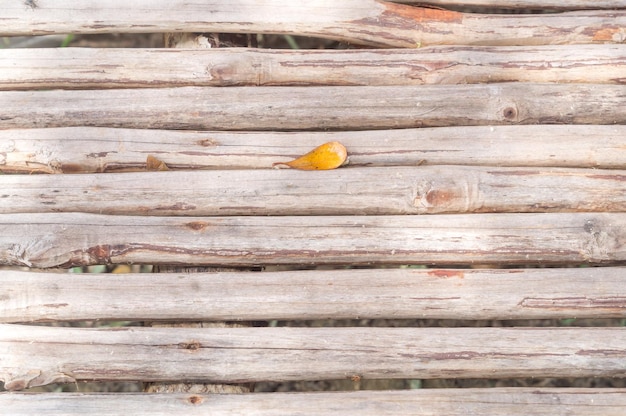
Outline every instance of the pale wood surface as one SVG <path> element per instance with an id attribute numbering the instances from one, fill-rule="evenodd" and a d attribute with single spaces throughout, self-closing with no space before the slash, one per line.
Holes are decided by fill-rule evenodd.
<path id="1" fill-rule="evenodd" d="M 615 9 L 626 8 L 626 1 L 622 0 L 578 0 L 566 2 L 559 0 L 456 0 L 393 0 L 393 2 L 411 4 L 427 4 L 440 7 L 456 6 L 475 7 L 500 8 L 509 9 L 532 9 L 539 10 L 543 9 L 564 10 L 603 9 Z"/>
<path id="2" fill-rule="evenodd" d="M 528 269 L 477 270 L 473 269 L 392 269 L 261 272 L 102 274 L 45 273 L 3 270 L 0 274 L 0 322 L 63 321 L 82 320 L 181 321 L 234 321 L 316 319 L 499 319 L 626 318 L 626 268 L 598 268 Z"/>
<path id="3" fill-rule="evenodd" d="M 465 46 L 435 47 L 407 50 L 269 50 L 244 48 L 191 50 L 179 49 L 107 49 L 85 48 L 30 49 L 0 49 L 0 89 L 89 88 L 123 88 L 138 87 L 276 85 L 385 85 L 458 84 L 514 81 L 523 82 L 547 82 L 626 83 L 626 45 L 597 45 L 513 47 L 469 47 Z"/>
<path id="4" fill-rule="evenodd" d="M 67 175 L 0 175 L 0 213 L 84 212 L 97 214 L 215 216 L 246 215 L 360 215 L 492 212 L 552 212 L 583 211 L 626 212 L 626 170 L 499 167 L 421 166 L 417 167 L 346 167 L 330 171 L 301 171 L 286 169 L 155 172 Z"/>
<path id="5" fill-rule="evenodd" d="M 252 266 L 262 264 L 424 264 L 513 263 L 517 264 L 612 263 L 626 260 L 626 213 L 474 214 L 456 214 L 428 216 L 312 216 L 258 217 L 169 217 L 117 216 L 71 213 L 49 214 L 0 214 L 0 265 L 47 267 L 115 263 L 176 264 L 228 266 Z"/>
<path id="6" fill-rule="evenodd" d="M 427 389 L 404 391 L 374 391 L 295 393 L 278 393 L 235 395 L 174 394 L 160 395 L 132 394 L 118 395 L 90 393 L 59 393 L 39 394 L 17 393 L 0 393 L 0 414 L 9 416 L 29 416 L 36 414 L 73 416 L 77 415 L 94 414 L 111 416 L 123 413 L 137 415 L 177 416 L 216 415 L 282 415 L 287 414 L 296 416 L 313 415 L 317 416 L 358 414 L 363 416 L 400 415 L 445 416 L 464 414 L 490 416 L 512 415 L 543 416 L 561 415 L 566 408 L 568 416 L 622 416 L 626 405 L 626 389 L 559 388 L 501 388 L 469 389 Z"/>
<path id="7" fill-rule="evenodd" d="M 82 187 L 58 186 L 68 177 L 3 178 L 3 212 L 55 210 L 62 199 L 45 195 L 64 192 L 64 210 L 117 213 L 143 212 L 125 197 L 131 192 L 143 197 L 143 208 L 171 215 L 183 209 L 191 218 L 114 217 L 90 214 L 0 214 L 0 263 L 44 267 L 115 262 L 139 262 L 247 266 L 263 264 L 408 263 L 466 264 L 480 262 L 528 264 L 620 263 L 626 260 L 626 214 L 491 214 L 420 217 L 206 217 L 211 215 L 356 213 L 360 214 L 510 210 L 624 210 L 623 171 L 430 167 L 408 169 L 376 169 L 379 183 L 356 167 L 329 173 L 335 182 L 288 171 L 203 172 L 199 178 L 184 172 L 168 172 L 168 193 L 155 194 L 146 174 L 73 177 Z M 8 389 L 85 380 L 124 380 L 214 382 L 372 378 L 511 377 L 625 377 L 626 371 L 625 328 L 143 328 L 102 330 L 0 325 L 0 376 Z M 84 319 L 246 319 L 424 317 L 457 318 L 624 317 L 623 268 L 564 270 L 354 270 L 301 272 L 82 276 L 2 272 L 0 294 L 3 322 Z M 624 123 L 624 88 L 598 85 L 491 85 L 424 89 L 320 89 L 314 93 L 301 89 L 234 89 L 228 92 L 197 88 L 133 91 L 45 91 L 0 93 L 0 127 L 94 126 L 239 130 L 354 129 L 533 123 Z M 413 47 L 430 44 L 522 45 L 624 42 L 626 15 L 623 11 L 570 13 L 540 16 L 485 16 L 406 7 L 364 0 L 341 4 L 315 0 L 295 9 L 286 2 L 270 1 L 261 9 L 252 1 L 212 3 L 212 14 L 205 12 L 206 3 L 67 1 L 37 0 L 8 4 L 0 19 L 0 31 L 34 33 L 197 30 L 307 34 L 378 46 Z M 508 69 L 492 50 L 442 49 L 407 51 L 422 67 L 396 52 L 355 52 L 348 67 L 321 52 L 318 56 L 344 68 L 332 78 L 326 66 L 297 60 L 271 62 L 291 70 L 282 74 L 262 67 L 252 79 L 244 68 L 282 55 L 258 51 L 219 56 L 226 60 L 206 63 L 201 56 L 173 56 L 187 71 L 154 62 L 160 71 L 149 86 L 150 67 L 124 75 L 133 62 L 125 60 L 114 70 L 77 76 L 92 51 L 59 52 L 85 54 L 74 70 L 53 63 L 32 66 L 39 76 L 20 68 L 1 88 L 56 88 L 69 86 L 69 77 L 89 88 L 202 85 L 267 85 L 308 83 L 297 77 L 323 79 L 332 84 L 403 85 L 408 76 L 413 84 L 500 81 L 622 83 L 623 53 L 599 58 L 601 47 L 543 61 L 548 69 L 520 54 Z M 0 414 L 42 413 L 54 408 L 95 413 L 132 406 L 170 406 L 180 412 L 216 410 L 224 414 L 291 408 L 302 413 L 345 412 L 369 406 L 358 413 L 395 414 L 427 409 L 434 414 L 503 412 L 556 414 L 565 407 L 575 414 L 621 414 L 625 391 L 500 390 L 444 391 L 309 395 L 213 396 L 32 396 L 27 405 L 20 395 L 0 394 Z M 2 130 L 10 139 L 0 141 L 0 166 L 16 166 L 20 172 L 141 169 L 148 153 L 127 152 L 121 139 L 104 142 L 117 146 L 110 166 L 101 141 L 93 152 L 79 151 L 56 158 L 36 141 L 37 152 L 23 153 L 14 131 Z M 553 136 L 539 132 L 532 140 L 509 136 L 515 156 L 502 152 L 499 163 L 623 167 L 623 125 L 590 137 L 596 126 L 570 127 L 588 151 L 573 157 L 551 151 L 551 142 L 525 163 L 523 153 L 536 152 L 530 143 Z M 271 152 L 234 159 L 214 154 L 217 133 L 139 132 L 140 137 L 190 138 L 204 150 L 191 154 L 174 143 L 171 153 L 185 155 L 174 168 L 229 166 L 244 162 L 259 168 L 278 155 Z M 377 144 L 353 165 L 440 163 L 447 157 L 402 158 L 398 148 L 383 157 Z M 119 132 L 82 128 L 24 131 L 24 135 L 60 133 L 57 150 L 67 133 L 99 132 L 114 138 Z M 386 61 L 390 80 L 381 80 L 369 63 Z M 499 157 L 476 148 L 477 164 L 490 164 Z M 293 136 L 283 135 L 283 153 L 302 153 L 289 144 Z M 328 200 L 319 190 L 351 196 L 346 201 Z M 198 81 L 184 76 L 171 84 L 171 71 L 200 76 Z M 494 139 L 484 128 L 482 136 L 464 148 Z M 244 194 L 255 180 L 264 195 Z M 190 194 L 199 188 L 208 194 L 226 192 L 224 198 Z M 486 64 L 483 72 L 471 67 L 473 58 Z M 109 65 L 118 51 L 101 51 Z M 305 141 L 333 135 L 303 133 Z M 81 202 L 78 191 L 101 198 Z M 395 193 L 384 195 L 382 177 Z M 73 401 L 85 397 L 91 410 Z M 613 143 L 598 150 L 596 139 Z M 187 192 L 170 206 L 161 203 Z M 154 138 L 147 148 L 162 148 Z M 113 192 L 126 185 L 126 195 Z M 431 141 L 438 133 L 423 133 Z M 252 201 L 245 211 L 240 201 Z M 358 141 L 354 131 L 345 136 Z"/>
<path id="8" fill-rule="evenodd" d="M 15 0 L 5 6 L 0 21 L 0 35 L 40 35 L 56 33 L 106 33 L 205 32 L 252 33 L 272 33 L 316 36 L 369 45 L 413 48 L 421 45 L 444 44 L 521 45 L 623 42 L 625 37 L 626 13 L 622 11 L 585 11 L 543 15 L 487 15 L 469 14 L 369 0 L 344 0 L 341 4 L 328 0 L 311 0 L 296 6 L 290 0 L 267 0 L 261 5 L 255 0 L 224 0 L 207 3 L 201 0 L 172 2 L 164 0 L 138 0 L 131 3 L 123 0 L 84 0 L 77 2 L 70 0 L 39 0 L 26 3 Z"/>
<path id="9" fill-rule="evenodd" d="M 351 166 L 427 165 L 431 164 L 513 166 L 547 166 L 609 168 L 626 168 L 626 125 L 525 125 L 521 126 L 476 126 L 370 131 L 322 132 L 237 132 L 146 130 L 81 127 L 37 129 L 0 130 L 0 171 L 29 173 L 92 172 L 135 170 L 145 170 L 147 155 L 155 155 L 173 169 L 224 168 L 270 168 L 273 162 L 299 156 L 327 141 L 340 141 L 347 147 Z"/>
<path id="10" fill-rule="evenodd" d="M 0 91 L 0 105 L 3 109 L 3 116 L 0 120 L 0 129 L 67 126 L 239 130 L 263 130 L 332 129 L 353 130 L 462 125 L 534 124 L 626 124 L 626 85 L 501 83 L 493 84 L 398 86 L 298 87 L 237 87 L 227 88 L 195 87 L 98 90 Z"/>
<path id="11" fill-rule="evenodd" d="M 9 391 L 56 382 L 70 382 L 82 380 L 113 380 L 247 382 L 263 380 L 311 380 L 363 378 L 457 378 L 572 377 L 622 377 L 626 375 L 626 328 L 585 328 L 581 327 L 539 328 L 402 328 L 377 327 L 307 328 L 292 327 L 256 328 L 157 328 L 127 327 L 110 330 L 98 329 L 26 326 L 4 323 L 0 328 L 0 356 L 11 356 L 0 363 L 0 377 Z"/>
<path id="12" fill-rule="evenodd" d="M 187 393 L 191 392 L 202 393 L 249 393 L 252 388 L 252 384 L 205 383 L 187 382 L 184 380 L 177 380 L 170 382 L 152 382 L 143 384 L 143 391 L 150 393 Z M 192 267 L 185 265 L 156 265 L 152 268 L 155 273 L 168 272 L 191 274 L 205 272 L 222 272 L 233 271 L 233 269 L 221 267 Z M 143 326 L 158 327 L 202 327 L 206 325 L 213 327 L 219 327 L 254 326 L 251 322 L 242 323 L 210 322 L 195 322 L 191 323 L 179 322 L 145 322 Z M 164 37 L 166 47 L 170 48 L 178 46 L 182 43 L 194 38 L 195 35 L 190 33 L 182 33 L 178 34 L 170 33 L 166 33 Z M 162 165 L 164 162 L 158 161 Z"/>

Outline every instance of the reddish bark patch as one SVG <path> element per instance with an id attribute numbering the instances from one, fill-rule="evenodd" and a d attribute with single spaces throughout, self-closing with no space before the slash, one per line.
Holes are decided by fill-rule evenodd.
<path id="1" fill-rule="evenodd" d="M 176 202 L 175 204 L 169 205 L 160 205 L 154 208 L 154 210 L 159 211 L 184 211 L 193 210 L 197 208 L 196 205 L 184 203 L 185 202 Z"/>
<path id="2" fill-rule="evenodd" d="M 625 34 L 619 35 L 620 29 L 619 27 L 600 29 L 595 32 L 593 37 L 593 41 L 616 41 L 615 37 L 623 37 Z"/>
<path id="3" fill-rule="evenodd" d="M 77 173 L 86 172 L 87 170 L 83 165 L 71 163 L 65 163 L 61 165 L 60 169 L 62 173 Z"/>
<path id="4" fill-rule="evenodd" d="M 442 270 L 438 269 L 436 270 L 432 270 L 428 272 L 428 275 L 440 278 L 449 278 L 453 277 L 464 278 L 464 273 L 463 271 L 455 270 Z"/>
<path id="5" fill-rule="evenodd" d="M 50 308 L 60 308 L 69 306 L 69 304 L 67 303 L 58 303 L 54 304 L 43 304 L 42 306 Z"/>
<path id="6" fill-rule="evenodd" d="M 87 254 L 88 254 L 90 259 L 93 264 L 110 263 L 110 259 L 111 247 L 108 245 L 97 245 L 99 246 L 92 247 L 86 250 Z"/>
<path id="7" fill-rule="evenodd" d="M 387 15 L 396 16 L 413 20 L 417 22 L 429 21 L 433 21 L 453 23 L 461 23 L 463 19 L 463 13 L 442 9 L 410 6 L 392 3 L 386 3 L 385 5 L 386 11 L 382 14 Z"/>
<path id="8" fill-rule="evenodd" d="M 425 198 L 428 203 L 433 206 L 438 206 L 443 205 L 448 203 L 452 200 L 456 199 L 456 195 L 452 192 L 444 190 L 440 190 L 434 189 L 429 191 L 428 191 Z"/>

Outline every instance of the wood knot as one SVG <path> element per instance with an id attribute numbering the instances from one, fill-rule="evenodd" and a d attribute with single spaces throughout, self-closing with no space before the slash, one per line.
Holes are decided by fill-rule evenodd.
<path id="1" fill-rule="evenodd" d="M 506 107 L 503 111 L 503 115 L 506 120 L 516 120 L 518 115 L 518 111 L 515 107 L 509 106 L 510 107 Z"/>
<path id="2" fill-rule="evenodd" d="M 205 138 L 207 139 L 202 139 L 197 141 L 197 144 L 204 147 L 213 147 L 218 145 L 218 143 L 216 140 L 209 138 Z"/>
<path id="3" fill-rule="evenodd" d="M 186 228 L 187 227 L 195 231 L 201 231 L 205 229 L 209 224 L 209 223 L 202 221 L 194 221 L 186 224 Z"/>
<path id="4" fill-rule="evenodd" d="M 187 398 L 188 402 L 194 405 L 198 405 L 202 403 L 204 400 L 201 396 L 193 395 Z"/>
<path id="5" fill-rule="evenodd" d="M 197 341 L 192 341 L 188 342 L 182 342 L 178 344 L 178 348 L 183 349 L 194 351 L 195 351 L 201 348 L 201 344 Z"/>

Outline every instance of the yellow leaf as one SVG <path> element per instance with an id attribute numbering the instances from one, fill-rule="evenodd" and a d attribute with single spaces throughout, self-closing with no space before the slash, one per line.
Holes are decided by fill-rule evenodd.
<path id="1" fill-rule="evenodd" d="M 273 166 L 284 165 L 297 169 L 304 170 L 328 170 L 337 168 L 343 164 L 347 157 L 347 150 L 340 142 L 328 142 L 316 148 L 310 152 L 294 160 L 287 162 L 277 162 L 273 164 Z"/>
<path id="2" fill-rule="evenodd" d="M 148 155 L 147 158 L 146 165 L 146 169 L 149 171 L 165 171 L 169 170 L 168 166 L 162 161 L 151 155 Z"/>

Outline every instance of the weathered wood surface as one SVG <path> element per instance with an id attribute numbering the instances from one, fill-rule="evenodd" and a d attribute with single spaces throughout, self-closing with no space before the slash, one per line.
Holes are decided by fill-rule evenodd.
<path id="1" fill-rule="evenodd" d="M 287 414 L 296 416 L 313 415 L 317 416 L 357 414 L 364 416 L 430 415 L 435 416 L 467 414 L 488 416 L 522 414 L 529 416 L 551 416 L 563 414 L 565 408 L 569 416 L 622 416 L 626 403 L 626 389 L 568 388 L 495 388 L 483 389 L 468 388 L 464 389 L 428 389 L 396 391 L 373 391 L 251 394 L 242 395 L 166 394 L 157 395 L 133 394 L 116 395 L 97 393 L 55 393 L 39 394 L 17 393 L 0 393 L 0 414 L 9 416 L 29 416 L 36 414 L 73 416 L 86 414 L 113 415 L 122 414 L 168 416 L 225 415 L 266 415 Z"/>
<path id="2" fill-rule="evenodd" d="M 311 50 L 301 51 L 250 49 L 245 48 L 192 50 L 178 49 L 106 49 L 84 48 L 31 49 L 0 49 L 0 89 L 22 89 L 67 88 L 71 89 L 194 86 L 291 85 L 400 85 L 490 83 L 514 81 L 521 82 L 547 82 L 626 83 L 626 45 L 599 45 L 511 47 L 469 47 L 465 46 L 435 47 L 406 50 Z"/>
<path id="3" fill-rule="evenodd" d="M 112 330 L 29 326 L 4 323 L 0 328 L 0 356 L 12 358 L 0 362 L 0 376 L 7 390 L 17 390 L 57 382 L 73 382 L 83 380 L 109 380 L 250 382 L 262 380 L 314 380 L 351 378 L 355 376 L 366 378 L 427 378 L 591 377 L 595 376 L 622 377 L 626 376 L 626 328 L 384 328 L 379 327 L 305 328 L 287 327 L 265 328 L 157 328 L 127 327 Z"/>
<path id="4" fill-rule="evenodd" d="M 331 171 L 301 171 L 286 169 L 153 172 L 69 175 L 0 175 L 0 213 L 84 212 L 97 214 L 215 216 L 246 215 L 365 215 L 494 212 L 626 212 L 626 170 L 499 167 L 422 166 L 418 167 L 346 167 Z"/>
<path id="5" fill-rule="evenodd" d="M 122 0 L 84 0 L 80 2 L 69 0 L 40 0 L 28 2 L 14 0 L 5 6 L 0 21 L 0 35 L 44 35 L 56 33 L 117 33 L 194 32 L 273 33 L 324 37 L 367 45 L 416 48 L 421 45 L 443 44 L 518 45 L 598 43 L 622 43 L 626 34 L 626 13 L 622 11 L 581 11 L 542 15 L 502 15 L 474 14 L 396 4 L 373 0 L 345 0 L 340 4 L 326 0 L 311 0 L 296 7 L 288 0 L 268 0 L 261 5 L 255 0 L 224 0 L 207 3 L 200 0 L 173 3 L 165 0 L 141 0 L 130 3 Z"/>
<path id="6" fill-rule="evenodd" d="M 602 267 L 598 268 L 530 269 L 383 269 L 264 272 L 101 274 L 67 274 L 3 270 L 0 274 L 0 323 L 88 320 L 177 321 L 226 321 L 338 319 L 505 319 L 626 318 L 626 268 Z"/>
<path id="7" fill-rule="evenodd" d="M 262 264 L 448 264 L 489 263 L 513 264 L 612 263 L 626 260 L 626 213 L 476 214 L 457 214 L 430 216 L 301 216 L 275 217 L 168 217 L 118 216 L 72 213 L 52 214 L 0 214 L 0 264 L 17 266 L 48 267 L 114 263 L 177 264 L 229 266 L 250 266 Z"/>
<path id="8" fill-rule="evenodd" d="M 88 126 L 144 128 L 242 130 L 354 129 L 359 130 L 372 129 L 451 126 L 456 125 L 541 124 L 626 124 L 626 85 L 501 83 L 497 84 L 403 86 L 293 87 L 234 87 L 230 88 L 190 87 L 147 89 L 19 91 L 0 91 L 0 105 L 3 109 L 0 129 L 17 128 Z"/>
<path id="9" fill-rule="evenodd" d="M 565 2 L 561 0 L 458 0 L 393 0 L 394 2 L 401 3 L 422 5 L 426 4 L 441 7 L 457 6 L 472 7 L 500 8 L 505 9 L 529 9 L 540 10 L 544 9 L 561 10 L 607 9 L 621 9 L 626 8 L 626 1 L 622 0 L 577 0 L 574 2 Z"/>
<path id="10" fill-rule="evenodd" d="M 253 384 L 203 383 L 187 382 L 184 380 L 177 380 L 172 382 L 157 382 L 143 383 L 143 391 L 150 393 L 187 393 L 192 391 L 198 393 L 232 393 L 237 394 L 244 393 L 248 393 L 253 389 Z M 205 272 L 222 272 L 233 271 L 233 269 L 221 267 L 192 267 L 185 265 L 157 265 L 153 267 L 153 271 L 157 273 L 164 272 L 170 272 L 191 274 Z M 156 322 L 153 321 L 144 323 L 145 326 L 154 327 L 199 327 L 206 326 L 216 327 L 253 326 L 251 322 L 242 323 L 210 322 L 196 322 L 192 323 L 170 322 Z M 194 33 L 166 33 L 164 36 L 165 45 L 169 48 L 180 46 L 180 43 L 186 42 L 191 39 L 198 39 Z M 161 165 L 163 162 L 156 160 L 159 169 L 162 169 Z M 201 47 L 198 42 L 193 42 L 197 45 L 192 47 Z M 169 170 L 166 166 L 164 169 Z"/>
<path id="11" fill-rule="evenodd" d="M 446 164 L 453 165 L 530 166 L 613 168 L 626 169 L 626 125 L 525 125 L 521 126 L 476 126 L 368 131 L 320 132 L 247 132 L 179 131 L 77 127 L 64 128 L 0 130 L 0 171 L 30 173 L 104 172 L 145 169 L 147 155 L 153 155 L 164 161 L 170 169 L 227 168 L 270 168 L 273 162 L 303 154 L 323 143 L 330 141 L 340 141 L 347 147 L 351 166 L 428 165 Z"/>

